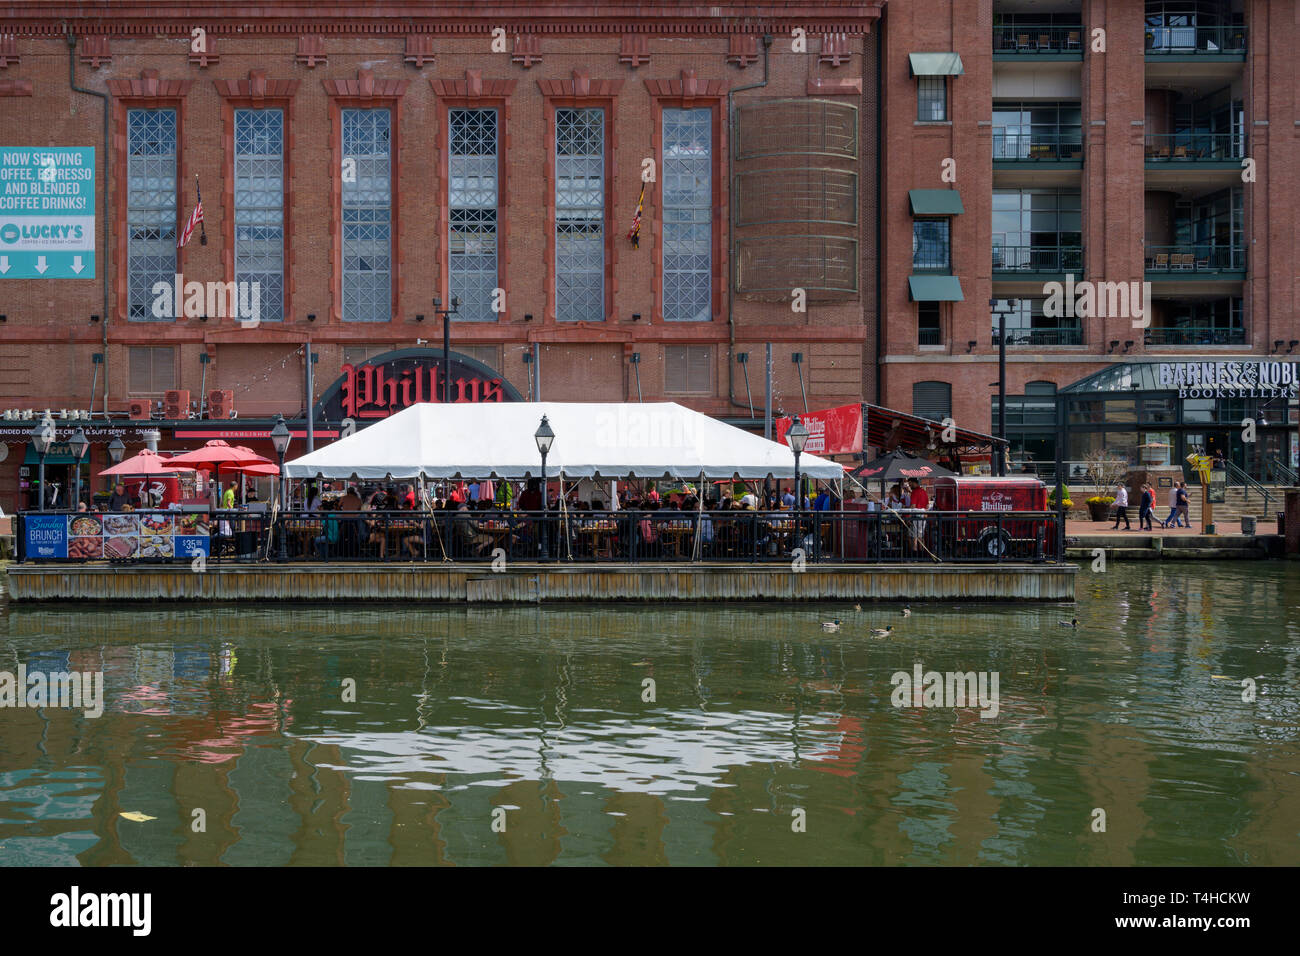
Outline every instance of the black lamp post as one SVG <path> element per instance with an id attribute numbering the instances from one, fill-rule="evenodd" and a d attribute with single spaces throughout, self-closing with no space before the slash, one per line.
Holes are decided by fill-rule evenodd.
<path id="1" fill-rule="evenodd" d="M 282 513 L 287 503 L 284 470 L 285 457 L 291 440 L 291 434 L 285 423 L 282 415 L 277 415 L 277 420 L 270 433 L 271 441 L 279 459 L 280 477 L 280 495 Z M 286 530 L 282 527 L 279 539 L 279 559 L 282 563 L 288 560 Z"/>
<path id="2" fill-rule="evenodd" d="M 38 479 L 39 489 L 39 508 L 42 512 L 46 510 L 45 461 L 49 446 L 53 441 L 55 436 L 53 421 L 47 417 L 38 424 L 34 426 L 30 434 L 33 445 L 39 457 Z"/>
<path id="3" fill-rule="evenodd" d="M 786 435 L 786 440 L 793 452 L 794 458 L 795 501 L 794 510 L 796 514 L 801 511 L 802 499 L 802 494 L 800 481 L 799 460 L 809 436 L 809 432 L 796 415 Z"/>
<path id="4" fill-rule="evenodd" d="M 81 480 L 81 462 L 87 451 L 90 443 L 86 436 L 83 428 L 79 427 L 70 440 L 70 448 L 75 460 L 74 466 L 75 472 L 75 491 L 72 508 L 76 508 L 80 502 Z"/>
<path id="5" fill-rule="evenodd" d="M 458 314 L 459 298 L 454 295 L 451 300 L 451 308 L 445 310 L 441 308 L 441 299 L 436 297 L 433 300 L 435 311 L 443 317 L 443 375 L 444 379 L 442 401 L 450 404 L 449 328 L 450 315 Z"/>
<path id="6" fill-rule="evenodd" d="M 539 560 L 544 563 L 549 561 L 547 541 L 548 533 L 547 525 L 548 513 L 546 462 L 547 457 L 555 438 L 555 434 L 549 424 L 547 416 L 543 415 L 540 425 L 534 436 L 541 458 L 541 473 L 543 513 Z"/>
<path id="7" fill-rule="evenodd" d="M 998 299 L 989 299 L 989 305 L 998 318 L 999 371 L 998 388 L 999 401 L 998 422 L 998 436 L 1002 441 L 999 448 L 994 449 L 996 463 L 992 473 L 996 476 L 1005 476 L 1005 470 L 1007 449 L 1006 438 L 1006 336 L 1005 317 L 1013 308 L 1008 300 L 1004 309 Z"/>
<path id="8" fill-rule="evenodd" d="M 117 465 L 122 461 L 125 450 L 125 446 L 120 437 L 115 437 L 113 441 L 108 444 L 108 452 L 113 465 Z"/>

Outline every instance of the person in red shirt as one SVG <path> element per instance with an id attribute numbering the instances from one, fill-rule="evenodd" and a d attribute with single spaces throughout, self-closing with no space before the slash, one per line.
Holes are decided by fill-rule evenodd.
<path id="1" fill-rule="evenodd" d="M 919 480 L 913 479 L 911 482 L 911 507 L 915 509 L 928 509 L 929 505 L 929 499 Z"/>

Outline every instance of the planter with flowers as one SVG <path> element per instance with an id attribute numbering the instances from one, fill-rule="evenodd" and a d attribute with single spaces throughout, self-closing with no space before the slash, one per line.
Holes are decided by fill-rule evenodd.
<path id="1" fill-rule="evenodd" d="M 1114 497 L 1110 496 L 1094 496 L 1087 499 L 1086 503 L 1088 507 L 1090 518 L 1094 521 L 1104 521 L 1108 519 L 1110 511 L 1115 501 Z"/>

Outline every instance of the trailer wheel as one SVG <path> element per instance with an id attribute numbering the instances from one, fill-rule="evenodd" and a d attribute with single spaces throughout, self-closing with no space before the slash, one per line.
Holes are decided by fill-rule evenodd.
<path id="1" fill-rule="evenodd" d="M 1005 556 L 1010 548 L 1011 540 L 1009 534 L 1005 531 L 1000 532 L 996 529 L 991 528 L 985 530 L 978 539 L 978 547 L 983 554 L 991 558 L 999 558 Z"/>

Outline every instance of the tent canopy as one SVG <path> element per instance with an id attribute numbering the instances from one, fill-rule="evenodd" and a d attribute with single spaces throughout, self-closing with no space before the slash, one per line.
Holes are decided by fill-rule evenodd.
<path id="1" fill-rule="evenodd" d="M 538 403 L 466 403 L 413 405 L 354 434 L 285 464 L 285 477 L 337 479 L 484 478 L 518 479 L 540 476 L 540 456 L 533 436 L 545 414 L 556 436 L 547 459 L 547 476 L 621 478 L 746 478 L 793 478 L 794 462 L 790 449 L 674 403 Z M 837 479 L 843 475 L 842 465 L 806 453 L 800 457 L 800 474 L 815 479 Z"/>

